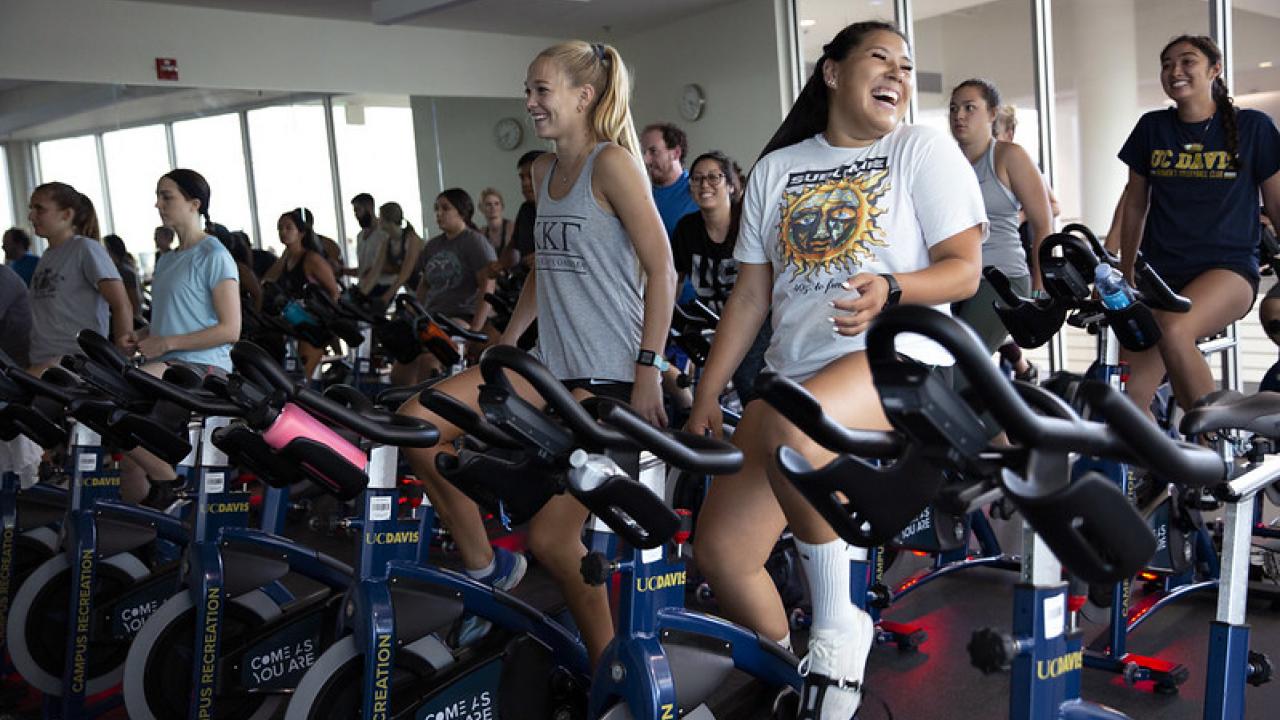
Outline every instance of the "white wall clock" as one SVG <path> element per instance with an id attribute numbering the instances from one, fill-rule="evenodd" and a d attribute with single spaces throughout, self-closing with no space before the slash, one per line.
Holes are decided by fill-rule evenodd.
<path id="1" fill-rule="evenodd" d="M 681 117 L 688 121 L 695 121 L 700 118 L 704 110 L 706 102 L 702 88 L 696 84 L 688 84 L 683 87 L 679 103 L 679 110 Z"/>
<path id="2" fill-rule="evenodd" d="M 512 150 L 520 145 L 523 135 L 523 127 L 518 119 L 508 117 L 500 120 L 494 125 L 494 138 L 498 147 L 503 150 Z"/>

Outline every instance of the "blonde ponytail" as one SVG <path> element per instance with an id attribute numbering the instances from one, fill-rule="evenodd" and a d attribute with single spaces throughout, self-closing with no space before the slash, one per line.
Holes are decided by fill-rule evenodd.
<path id="1" fill-rule="evenodd" d="M 548 58 L 556 62 L 574 87 L 590 85 L 595 89 L 596 100 L 590 112 L 589 123 L 597 138 L 615 143 L 629 152 L 637 163 L 643 165 L 642 153 L 630 109 L 631 81 L 626 67 L 616 49 L 608 44 L 594 44 L 579 40 L 570 40 L 542 50 L 538 57 Z"/>

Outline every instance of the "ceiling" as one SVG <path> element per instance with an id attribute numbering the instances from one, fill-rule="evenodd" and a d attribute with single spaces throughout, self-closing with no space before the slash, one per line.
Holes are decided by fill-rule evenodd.
<path id="1" fill-rule="evenodd" d="M 735 0 L 453 0 L 444 2 L 428 2 L 438 7 L 398 23 L 403 25 L 533 36 L 598 38 L 603 34 L 619 37 L 637 33 L 684 15 L 695 14 Z M 365 22 L 373 22 L 373 0 L 138 0 L 143 2 Z M 399 4 L 413 4 L 413 0 L 382 0 Z"/>

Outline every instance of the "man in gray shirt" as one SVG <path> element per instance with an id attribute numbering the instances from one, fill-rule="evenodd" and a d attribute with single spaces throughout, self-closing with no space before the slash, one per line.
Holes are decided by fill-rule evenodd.
<path id="1" fill-rule="evenodd" d="M 21 367 L 27 367 L 29 363 L 30 336 L 32 324 L 31 310 L 26 283 L 22 279 L 14 270 L 4 265 L 0 265 L 0 349 Z"/>

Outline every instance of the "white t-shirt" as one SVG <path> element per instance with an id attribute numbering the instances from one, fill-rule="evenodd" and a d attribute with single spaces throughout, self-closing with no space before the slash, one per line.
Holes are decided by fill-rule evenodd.
<path id="1" fill-rule="evenodd" d="M 833 148 L 821 134 L 766 155 L 753 169 L 746 192 L 735 258 L 741 263 L 772 264 L 774 279 L 772 294 L 773 337 L 765 359 L 770 370 L 803 381 L 839 357 L 866 349 L 865 333 L 850 337 L 834 335 L 828 319 L 835 311 L 828 302 L 851 294 L 839 285 L 861 272 L 900 274 L 922 270 L 930 264 L 928 252 L 932 246 L 976 224 L 987 224 L 983 201 L 974 172 L 954 141 L 942 132 L 922 126 L 902 125 L 866 148 Z M 940 346 L 917 335 L 903 334 L 897 340 L 898 351 L 929 364 L 950 365 L 953 359 Z M 947 304 L 934 308 L 949 315 Z"/>

